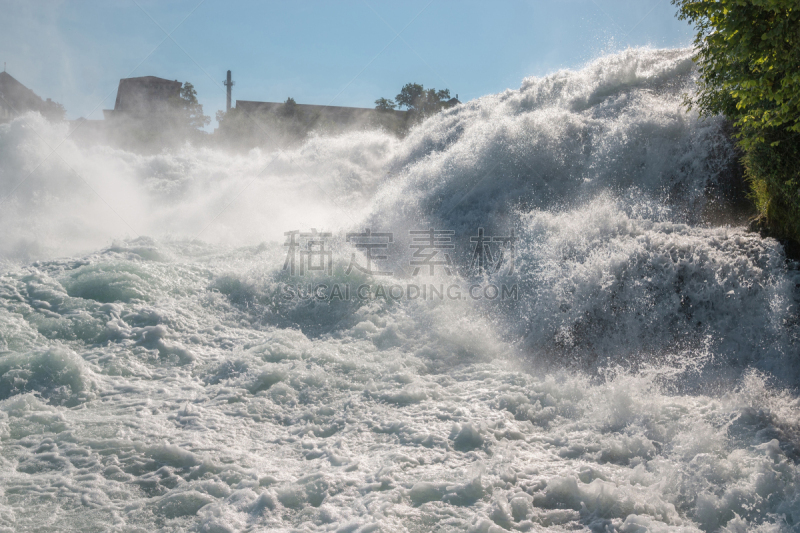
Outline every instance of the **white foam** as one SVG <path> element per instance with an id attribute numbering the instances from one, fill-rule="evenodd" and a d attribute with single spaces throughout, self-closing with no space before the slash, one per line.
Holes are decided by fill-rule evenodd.
<path id="1" fill-rule="evenodd" d="M 0 530 L 217 531 L 518 531 L 576 529 L 638 531 L 790 531 L 800 523 L 797 372 L 797 276 L 787 268 L 780 244 L 734 227 L 710 227 L 697 212 L 724 182 L 731 147 L 717 118 L 704 122 L 682 110 L 680 94 L 693 86 L 689 50 L 631 50 L 594 61 L 583 69 L 525 80 L 520 89 L 466 103 L 429 119 L 401 141 L 376 131 L 313 139 L 286 153 L 233 154 L 191 147 L 151 156 L 66 142 L 37 168 L 50 149 L 67 133 L 30 115 L 0 127 L 0 192 L 8 193 L 32 170 L 0 213 L 0 254 L 9 262 L 0 285 Z M 395 232 L 394 263 L 408 247 L 406 230 L 431 226 L 451 230 L 466 243 L 478 226 L 497 233 L 514 229 L 519 240 L 514 274 L 433 276 L 426 280 L 458 284 L 509 282 L 520 286 L 517 302 L 355 300 L 336 302 L 279 298 L 285 285 L 283 231 L 315 228 L 333 231 L 333 275 L 310 274 L 302 282 L 402 284 L 413 277 L 399 269 L 389 278 L 345 272 L 353 251 L 341 232 L 370 227 Z M 469 259 L 469 248 L 453 255 L 457 263 Z M 73 168 L 100 194 L 84 189 Z"/>

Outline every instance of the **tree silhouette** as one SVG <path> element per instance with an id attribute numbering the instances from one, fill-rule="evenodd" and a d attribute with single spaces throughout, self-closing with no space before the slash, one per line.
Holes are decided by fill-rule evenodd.
<path id="1" fill-rule="evenodd" d="M 376 109 L 380 111 L 388 111 L 396 109 L 397 105 L 393 100 L 382 97 L 375 101 Z"/>
<path id="2" fill-rule="evenodd" d="M 422 84 L 412 83 L 408 83 L 402 88 L 400 93 L 394 98 L 398 106 L 406 108 L 417 120 L 421 120 L 436 113 L 445 107 L 445 104 L 451 99 L 449 89 L 439 90 L 432 88 L 425 90 Z"/>
<path id="3" fill-rule="evenodd" d="M 197 101 L 197 93 L 192 84 L 186 81 L 180 91 L 180 97 L 178 103 L 179 112 L 183 115 L 183 120 L 188 127 L 192 129 L 201 129 L 210 123 L 210 117 L 203 114 L 203 106 Z"/>

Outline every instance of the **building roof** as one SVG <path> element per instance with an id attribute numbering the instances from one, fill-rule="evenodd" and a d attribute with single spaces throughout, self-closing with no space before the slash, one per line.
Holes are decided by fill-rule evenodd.
<path id="1" fill-rule="evenodd" d="M 180 96 L 181 82 L 152 76 L 120 79 L 114 110 L 116 112 L 141 113 L 150 113 L 157 112 L 172 97 Z"/>
<path id="2" fill-rule="evenodd" d="M 182 83 L 176 80 L 171 80 L 154 76 L 144 76 L 140 77 L 126 78 L 119 80 L 122 82 L 148 83 L 155 84 L 167 84 L 171 85 L 176 84 L 180 84 Z"/>
<path id="3" fill-rule="evenodd" d="M 6 72 L 0 72 L 0 105 L 8 110 L 13 114 L 21 113 L 27 111 L 43 111 L 45 104 L 43 100 L 30 89 L 26 87 L 12 76 Z"/>
<path id="4" fill-rule="evenodd" d="M 348 117 L 379 112 L 384 113 L 392 113 L 403 117 L 408 111 L 398 110 L 379 111 L 373 108 L 362 108 L 338 106 L 321 105 L 303 104 L 295 104 L 297 111 L 313 112 L 328 116 L 343 117 Z M 242 109 L 246 112 L 267 112 L 278 111 L 285 104 L 282 102 L 267 102 L 236 100 L 236 109 Z"/>

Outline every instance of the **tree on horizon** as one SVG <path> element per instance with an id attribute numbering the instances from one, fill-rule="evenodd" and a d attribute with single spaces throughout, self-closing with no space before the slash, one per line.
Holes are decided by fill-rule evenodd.
<path id="1" fill-rule="evenodd" d="M 197 101 L 197 93 L 193 85 L 187 81 L 180 90 L 178 103 L 178 107 L 183 116 L 183 120 L 190 129 L 200 130 L 210 123 L 210 117 L 204 115 L 203 106 Z"/>
<path id="2" fill-rule="evenodd" d="M 412 83 L 407 83 L 395 98 L 397 106 L 406 108 L 411 115 L 417 120 L 422 120 L 438 112 L 444 108 L 447 101 L 451 99 L 450 91 L 447 89 L 437 91 L 435 88 L 425 89 L 422 84 Z"/>
<path id="3" fill-rule="evenodd" d="M 375 109 L 382 111 L 388 111 L 397 109 L 397 104 L 392 100 L 381 97 L 375 101 L 376 106 Z"/>

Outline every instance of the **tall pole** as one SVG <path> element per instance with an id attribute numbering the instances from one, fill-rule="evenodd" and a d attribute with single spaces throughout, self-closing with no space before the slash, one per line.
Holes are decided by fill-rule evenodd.
<path id="1" fill-rule="evenodd" d="M 226 103 L 226 112 L 229 112 L 231 109 L 231 96 L 233 83 L 231 79 L 231 72 L 229 69 L 227 72 L 227 76 L 226 80 L 224 84 L 227 88 Z"/>

